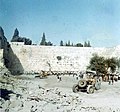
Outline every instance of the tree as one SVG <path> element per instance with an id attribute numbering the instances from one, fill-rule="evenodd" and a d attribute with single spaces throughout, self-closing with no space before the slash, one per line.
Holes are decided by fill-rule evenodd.
<path id="1" fill-rule="evenodd" d="M 67 46 L 71 46 L 70 41 L 69 39 Z"/>
<path id="2" fill-rule="evenodd" d="M 104 57 L 99 56 L 95 54 L 91 59 L 90 62 L 90 64 L 87 68 L 97 72 L 98 73 L 100 73 L 107 74 L 108 70 L 109 67 L 112 73 L 115 72 L 117 65 L 117 60 L 114 58 L 109 58 L 105 59 Z"/>
<path id="3" fill-rule="evenodd" d="M 78 43 L 74 46 L 78 47 L 82 47 L 84 46 L 80 43 Z"/>
<path id="4" fill-rule="evenodd" d="M 97 74 L 99 72 L 102 73 L 106 73 L 105 66 L 105 62 L 104 64 L 105 60 L 104 57 L 101 57 L 95 54 L 90 60 L 90 65 L 86 68 L 93 70 L 94 72 L 95 70 Z"/>
<path id="5" fill-rule="evenodd" d="M 84 43 L 84 47 L 88 47 L 88 45 L 86 41 Z"/>
<path id="6" fill-rule="evenodd" d="M 47 46 L 52 46 L 53 44 L 49 41 L 48 43 L 47 41 Z"/>
<path id="7" fill-rule="evenodd" d="M 19 36 L 19 32 L 17 28 L 16 28 L 14 32 L 13 37 L 12 36 L 11 42 L 18 42 Z"/>
<path id="8" fill-rule="evenodd" d="M 65 43 L 65 46 L 71 46 L 70 41 L 69 39 L 69 41 Z"/>
<path id="9" fill-rule="evenodd" d="M 31 45 L 32 43 L 33 42 L 29 39 L 24 37 L 22 38 L 22 42 L 26 43 L 24 44 L 27 45 Z"/>
<path id="10" fill-rule="evenodd" d="M 60 43 L 60 46 L 63 46 L 63 41 L 61 39 Z"/>
<path id="11" fill-rule="evenodd" d="M 117 60 L 116 59 L 112 57 L 113 58 L 109 58 L 105 60 L 106 67 L 107 71 L 109 67 L 112 73 L 115 72 L 116 68 L 118 64 Z"/>
<path id="12" fill-rule="evenodd" d="M 25 45 L 31 45 L 32 44 L 32 40 L 28 39 L 30 38 L 23 37 L 19 37 L 19 32 L 17 28 L 16 28 L 14 32 L 13 39 L 12 37 L 11 42 L 24 42 Z"/>
<path id="13" fill-rule="evenodd" d="M 72 42 L 71 46 L 73 47 L 74 45 Z"/>
<path id="14" fill-rule="evenodd" d="M 66 41 L 65 46 L 68 46 L 68 43 Z"/>
<path id="15" fill-rule="evenodd" d="M 46 42 L 45 33 L 43 33 L 42 39 L 40 43 L 40 45 L 46 45 Z"/>
<path id="16" fill-rule="evenodd" d="M 90 42 L 89 40 L 87 46 L 87 47 L 91 47 Z"/>
<path id="17" fill-rule="evenodd" d="M 120 67 L 120 58 L 118 59 L 117 60 L 117 65 L 119 69 Z"/>
<path id="18" fill-rule="evenodd" d="M 120 69 L 120 58 L 118 58 L 117 61 L 117 68 L 118 66 L 117 71 L 119 71 Z"/>
<path id="19" fill-rule="evenodd" d="M 19 32 L 17 28 L 16 28 L 14 32 L 13 38 L 14 37 L 18 36 L 19 38 Z"/>

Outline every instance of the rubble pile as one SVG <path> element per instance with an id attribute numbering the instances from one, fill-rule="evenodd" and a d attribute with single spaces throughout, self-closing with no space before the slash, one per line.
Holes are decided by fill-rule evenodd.
<path id="1" fill-rule="evenodd" d="M 113 110 L 111 106 L 111 108 L 109 107 L 104 108 L 102 107 L 98 107 L 87 105 L 85 98 L 78 93 L 76 93 L 64 91 L 65 90 L 58 87 L 50 87 L 48 88 L 42 85 L 44 84 L 42 83 L 46 84 L 45 79 L 40 79 L 38 80 L 30 78 L 21 78 L 13 76 L 4 76 L 4 75 L 0 77 L 1 87 L 1 91 L 2 93 L 0 99 L 0 111 L 3 112 L 81 112 L 79 111 L 84 112 L 111 112 L 115 111 L 116 112 L 120 112 L 120 108 L 116 108 Z"/>

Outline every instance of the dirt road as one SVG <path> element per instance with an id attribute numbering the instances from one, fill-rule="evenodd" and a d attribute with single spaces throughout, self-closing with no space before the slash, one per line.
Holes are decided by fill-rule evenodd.
<path id="1" fill-rule="evenodd" d="M 78 82 L 77 78 L 72 76 L 61 76 L 61 81 L 56 78 L 58 77 L 54 76 L 50 76 L 44 79 L 34 78 L 34 76 L 23 76 L 25 75 L 18 77 L 14 77 L 12 78 L 14 86 L 14 87 L 9 84 L 2 83 L 7 79 L 2 79 L 1 88 L 5 90 L 9 90 L 13 91 L 14 94 L 10 94 L 10 99 L 5 101 L 2 97 L 1 100 L 1 106 L 0 111 L 3 112 L 7 111 L 10 112 L 120 112 L 120 81 L 114 83 L 114 85 L 108 85 L 108 82 L 102 82 L 102 84 L 101 89 L 97 91 L 96 90 L 94 94 L 88 94 L 84 92 L 74 93 L 72 91 L 72 86 Z"/>

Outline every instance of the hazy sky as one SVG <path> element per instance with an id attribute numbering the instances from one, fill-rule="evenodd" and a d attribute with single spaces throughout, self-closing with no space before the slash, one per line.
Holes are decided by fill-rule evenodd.
<path id="1" fill-rule="evenodd" d="M 65 42 L 69 40 L 74 43 L 78 43 L 79 42 L 84 43 L 84 41 L 86 41 L 90 40 L 91 44 L 96 47 L 110 47 L 115 46 L 119 44 L 120 46 L 120 0 L 0 0 L 0 25 L 4 29 L 5 35 L 8 39 L 9 40 L 10 40 L 13 34 L 15 28 L 19 28 L 18 29 L 20 33 L 20 36 L 29 38 L 34 41 L 33 42 L 38 44 L 40 42 L 42 35 L 43 32 L 45 32 L 47 41 L 52 41 L 55 45 L 59 45 L 61 39 Z"/>

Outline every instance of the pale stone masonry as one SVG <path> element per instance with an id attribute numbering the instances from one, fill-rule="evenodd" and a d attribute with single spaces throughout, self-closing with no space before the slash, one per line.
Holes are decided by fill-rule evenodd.
<path id="1" fill-rule="evenodd" d="M 55 46 L 47 46 L 29 45 L 25 45 L 21 43 L 11 43 L 11 46 L 12 54 L 10 50 L 9 53 L 9 66 L 11 70 L 12 71 L 14 72 L 15 71 L 23 73 L 35 72 L 39 73 L 41 70 L 50 71 L 48 70 L 57 71 L 77 71 L 86 70 L 86 68 L 89 64 L 90 58 L 94 55 L 92 54 L 97 54 L 101 56 L 108 57 L 113 57 L 120 58 L 120 46 L 118 46 L 111 48 L 103 48 L 85 47 L 73 47 Z"/>
<path id="2" fill-rule="evenodd" d="M 0 49 L 0 69 L 4 67 L 4 63 L 3 54 L 3 49 Z"/>

